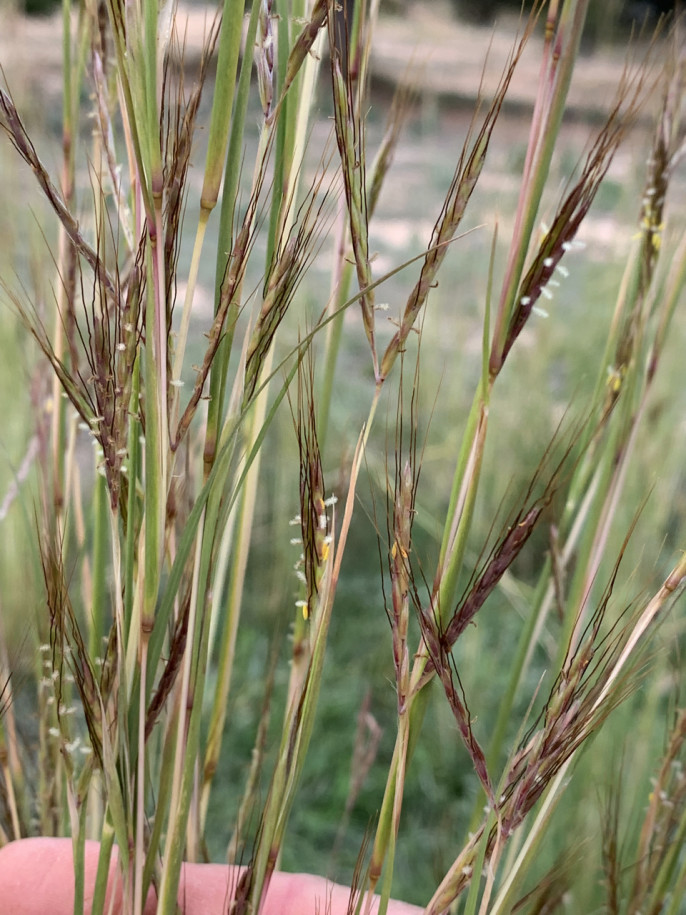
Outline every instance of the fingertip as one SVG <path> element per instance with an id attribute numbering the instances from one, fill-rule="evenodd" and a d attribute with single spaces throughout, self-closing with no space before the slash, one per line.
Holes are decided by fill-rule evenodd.
<path id="1" fill-rule="evenodd" d="M 45 838 L 30 838 L 12 842 L 0 849 L 0 885 L 3 890 L 3 903 L 13 915 L 43 915 L 47 910 L 59 915 L 69 910 L 68 890 L 63 881 L 54 881 L 54 874 L 63 871 L 71 852 L 70 844 L 57 840 Z"/>

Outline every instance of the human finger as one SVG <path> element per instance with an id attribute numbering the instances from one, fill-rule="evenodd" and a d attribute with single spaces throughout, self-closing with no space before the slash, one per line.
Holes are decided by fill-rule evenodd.
<path id="1" fill-rule="evenodd" d="M 74 901 L 74 871 L 72 845 L 70 839 L 32 838 L 11 843 L 0 850 L 0 898 L 7 915 L 72 915 Z M 277 872 L 272 876 L 264 903 L 263 915 L 314 915 L 321 912 L 331 915 L 347 915 L 350 889 L 313 875 Z M 187 864 L 182 865 L 179 884 L 178 902 L 184 915 L 225 915 L 241 874 L 242 868 L 216 864 Z M 84 891 L 85 911 L 89 914 L 95 884 L 100 844 L 86 841 L 84 864 Z M 122 912 L 122 887 L 121 878 L 113 858 L 108 882 L 107 903 L 116 914 Z M 421 908 L 393 900 L 388 906 L 388 915 L 421 915 Z M 145 908 L 145 915 L 155 915 L 156 899 L 151 889 Z M 372 903 L 371 913 L 378 912 L 378 899 Z"/>

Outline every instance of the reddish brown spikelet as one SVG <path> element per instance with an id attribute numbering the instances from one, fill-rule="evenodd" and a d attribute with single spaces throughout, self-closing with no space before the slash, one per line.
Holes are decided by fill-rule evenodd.
<path id="1" fill-rule="evenodd" d="M 255 51 L 255 60 L 260 98 L 265 119 L 269 120 L 272 111 L 273 89 L 274 55 L 274 37 L 271 20 L 272 10 L 272 0 L 260 0 L 260 5 L 258 17 L 258 34 Z"/>
<path id="2" fill-rule="evenodd" d="M 502 77 L 495 96 L 485 116 L 481 127 L 473 143 L 471 126 L 440 213 L 433 230 L 428 250 L 424 258 L 419 278 L 408 298 L 400 325 L 386 349 L 381 361 L 380 374 L 382 379 L 387 377 L 398 355 L 403 349 L 408 336 L 435 282 L 436 276 L 447 252 L 448 244 L 453 240 L 484 166 L 492 132 L 499 115 L 516 66 L 533 27 L 533 20 L 530 20 L 520 40 Z"/>
<path id="3" fill-rule="evenodd" d="M 635 856 L 636 863 L 631 893 L 632 911 L 638 911 L 644 906 L 647 896 L 655 884 L 660 869 L 673 848 L 679 825 L 686 809 L 686 773 L 684 769 L 684 749 L 686 745 L 686 710 L 682 709 L 677 712 L 666 749 L 658 772 L 653 782 Z"/>
<path id="4" fill-rule="evenodd" d="M 328 4 L 327 0 L 317 0 L 313 9 L 310 20 L 306 23 L 291 49 L 287 64 L 284 86 L 284 93 L 289 88 L 300 69 L 305 58 L 310 51 L 321 29 L 327 20 Z"/>
<path id="5" fill-rule="evenodd" d="M 165 61 L 165 72 L 162 121 L 167 121 L 163 154 L 164 208 L 164 245 L 167 309 L 169 315 L 172 308 L 175 291 L 173 287 L 176 277 L 188 175 L 198 112 L 210 62 L 213 56 L 219 33 L 219 20 L 213 24 L 207 40 L 203 46 L 198 76 L 187 99 L 184 84 L 183 47 L 177 52 L 181 63 L 172 77 L 169 72 L 169 56 Z"/>
<path id="6" fill-rule="evenodd" d="M 336 45 L 336 32 L 333 15 L 329 19 L 329 39 L 331 50 L 331 69 L 333 92 L 335 132 L 341 163 L 353 251 L 358 282 L 361 294 L 360 301 L 363 323 L 371 351 L 375 375 L 378 376 L 378 359 L 376 351 L 374 321 L 374 293 L 372 288 L 373 278 L 369 257 L 368 218 L 364 132 L 363 123 L 355 97 L 350 73 L 346 81 L 341 67 L 340 52 Z"/>
<path id="7" fill-rule="evenodd" d="M 53 667 L 60 672 L 55 682 L 57 714 L 61 715 L 61 691 L 64 669 L 66 665 L 72 674 L 78 691 L 92 748 L 98 762 L 102 767 L 102 731 L 103 727 L 101 697 L 99 687 L 92 664 L 69 593 L 61 556 L 49 541 L 47 536 L 40 534 L 39 539 L 40 555 L 46 592 L 47 609 L 50 615 L 50 639 L 53 655 Z"/>
<path id="8" fill-rule="evenodd" d="M 468 595 L 455 614 L 446 628 L 443 637 L 444 644 L 448 650 L 453 646 L 497 585 L 505 572 L 512 564 L 530 537 L 544 509 L 545 504 L 536 504 L 511 526 L 498 546 L 494 555 Z"/>
<path id="9" fill-rule="evenodd" d="M 145 724 L 145 739 L 149 738 L 171 692 L 179 674 L 186 649 L 187 641 L 188 623 L 190 611 L 191 598 L 190 589 L 185 596 L 181 610 L 174 629 L 170 644 L 169 654 L 155 692 L 148 705 Z"/>
<path id="10" fill-rule="evenodd" d="M 409 613 L 410 562 L 411 534 L 414 509 L 414 482 L 411 464 L 407 461 L 396 482 L 396 491 L 393 518 L 393 540 L 389 560 L 392 601 L 392 614 L 391 618 L 394 662 L 398 695 L 398 708 L 400 713 L 405 711 L 409 681 L 409 656 L 407 644 Z"/>
<path id="11" fill-rule="evenodd" d="M 221 286 L 219 304 L 211 328 L 207 335 L 209 341 L 200 367 L 197 372 L 191 396 L 178 425 L 176 435 L 172 445 L 172 451 L 177 450 L 189 429 L 202 395 L 210 370 L 228 323 L 235 322 L 238 316 L 239 305 L 237 301 L 238 294 L 245 272 L 249 255 L 255 238 L 254 217 L 258 195 L 254 195 L 232 249 L 227 271 Z"/>
<path id="12" fill-rule="evenodd" d="M 623 85 L 605 124 L 588 154 L 580 176 L 559 206 L 550 229 L 544 236 L 531 264 L 518 289 L 514 306 L 501 352 L 491 355 L 491 375 L 497 375 L 508 354 L 526 323 L 535 305 L 576 234 L 591 205 L 613 159 L 639 106 L 642 83 L 640 79 L 634 87 Z"/>
<path id="13" fill-rule="evenodd" d="M 306 588 L 306 614 L 312 612 L 329 555 L 329 525 L 325 495 L 325 486 L 317 433 L 316 414 L 313 397 L 314 373 L 312 362 L 308 360 L 307 364 L 299 373 L 297 434 L 300 457 L 300 514 Z"/>
<path id="14" fill-rule="evenodd" d="M 439 677 L 462 739 L 471 759 L 474 770 L 484 789 L 490 805 L 495 807 L 495 796 L 488 770 L 485 755 L 473 732 L 471 716 L 458 675 L 450 655 L 446 650 L 432 611 L 419 613 L 422 636 L 429 652 L 432 666 Z"/>
<path id="15" fill-rule="evenodd" d="M 327 220 L 328 199 L 326 192 L 318 199 L 324 177 L 323 170 L 308 191 L 308 196 L 299 213 L 299 219 L 290 231 L 289 236 L 273 259 L 261 308 L 248 344 L 246 359 L 244 397 L 243 402 L 246 406 L 254 395 L 264 359 L 272 344 L 275 335 L 292 302 L 300 281 L 312 258 L 318 236 Z"/>

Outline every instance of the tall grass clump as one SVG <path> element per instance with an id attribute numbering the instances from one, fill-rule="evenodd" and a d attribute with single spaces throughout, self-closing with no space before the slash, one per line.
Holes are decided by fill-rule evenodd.
<path id="1" fill-rule="evenodd" d="M 330 810 L 337 849 L 364 785 L 375 785 L 374 814 L 354 869 L 339 876 L 353 886 L 350 911 L 369 913 L 374 892 L 385 911 L 407 848 L 432 871 L 431 856 L 402 824 L 418 816 L 412 789 L 432 745 L 460 745 L 461 779 L 469 786 L 450 826 L 429 822 L 442 870 L 420 888 L 426 913 L 551 911 L 571 898 L 576 911 L 677 913 L 686 899 L 683 681 L 672 661 L 684 634 L 677 607 L 686 574 L 683 517 L 669 488 L 661 503 L 657 443 L 675 442 L 682 387 L 672 353 L 685 326 L 679 311 L 686 269 L 684 225 L 670 206 L 683 142 L 680 120 L 684 73 L 677 28 L 658 37 L 642 64 L 627 63 L 615 100 L 562 187 L 554 177 L 567 98 L 589 0 L 549 0 L 523 22 L 494 95 L 479 102 L 424 247 L 387 271 L 378 270 L 370 232 L 413 93 L 400 90 L 374 157 L 368 147 L 369 81 L 379 3 L 359 3 L 341 29 L 334 0 L 229 0 L 208 20 L 202 58 L 191 68 L 175 3 L 64 0 L 60 172 L 53 170 L 7 85 L 0 90 L 0 126 L 32 173 L 52 215 L 41 230 L 52 255 L 26 270 L 4 266 L 3 296 L 38 349 L 31 446 L 12 489 L 36 538 L 33 566 L 42 586 L 13 638 L 1 626 L 0 843 L 34 834 L 71 836 L 75 866 L 75 912 L 103 912 L 110 862 L 117 857 L 125 912 L 138 914 L 153 886 L 159 913 L 176 912 L 182 860 L 208 860 L 213 806 L 231 794 L 225 857 L 246 864 L 226 911 L 258 913 L 274 872 L 288 856 L 290 818 L 307 816 L 308 790 L 299 790 L 311 759 L 341 760 L 336 734 L 317 732 L 317 705 L 326 707 L 338 640 L 362 655 L 362 616 L 381 620 L 394 696 L 383 744 L 368 701 L 361 711 L 346 805 Z M 639 120 L 653 124 L 625 269 L 610 299 L 587 301 L 604 329 L 594 350 L 578 325 L 549 305 L 565 351 L 585 360 L 586 390 L 571 392 L 526 471 L 497 431 L 498 416 L 533 426 L 518 378 L 547 356 L 535 323 L 581 253 L 579 237 L 616 154 Z M 453 323 L 464 305 L 459 287 L 435 289 L 477 224 L 469 216 L 517 67 L 530 42 L 540 47 L 540 73 L 512 223 L 490 226 L 479 293 L 478 372 L 464 375 L 470 407 L 457 421 L 425 334 L 436 302 L 452 362 L 467 358 Z M 364 584 L 364 607 L 343 606 L 371 520 L 381 584 Z M 247 747 L 225 739 L 247 693 L 259 697 Z M 100 841 L 93 903 L 84 900 L 85 839 Z M 456 432 L 430 475 L 425 469 L 436 431 Z M 628 758 L 601 779 L 607 736 Z M 331 116 L 329 138 L 315 151 L 315 118 L 322 108 Z M 382 324 L 382 299 L 390 284 L 405 291 Z M 211 283 L 212 315 L 198 314 L 204 284 Z M 598 813 L 595 827 L 574 817 L 589 805 Z M 240 788 L 226 785 L 226 765 L 240 774 Z M 269 643 L 266 659 L 254 648 L 257 632 Z M 355 701 L 336 695 L 349 711 L 354 731 Z"/>

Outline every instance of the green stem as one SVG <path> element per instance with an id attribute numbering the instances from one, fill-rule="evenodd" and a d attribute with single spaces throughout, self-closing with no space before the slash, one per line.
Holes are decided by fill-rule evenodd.
<path id="1" fill-rule="evenodd" d="M 115 835 L 111 821 L 106 819 L 101 829 L 97 870 L 91 904 L 91 915 L 103 915 L 110 870 L 110 864 Z"/>
<path id="2" fill-rule="evenodd" d="M 105 608 L 108 601 L 107 590 L 107 565 L 109 518 L 109 504 L 107 483 L 103 475 L 96 471 L 93 499 L 94 529 L 93 540 L 93 572 L 91 610 L 89 617 L 89 652 L 91 659 L 102 655 L 102 638 L 104 634 Z"/>
<path id="3" fill-rule="evenodd" d="M 233 243 L 233 229 L 235 206 L 239 182 L 241 157 L 252 67 L 252 54 L 245 54 L 242 60 L 225 169 L 218 235 L 215 274 L 215 315 L 219 307 L 222 283 L 229 267 L 230 255 Z M 205 442 L 205 461 L 207 469 L 211 468 L 216 450 L 223 414 L 224 397 L 234 332 L 234 323 L 229 316 L 226 325 L 226 332 L 217 350 L 210 373 L 208 415 Z M 254 47 L 260 6 L 259 2 L 253 2 L 246 38 L 246 48 Z"/>

